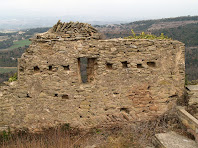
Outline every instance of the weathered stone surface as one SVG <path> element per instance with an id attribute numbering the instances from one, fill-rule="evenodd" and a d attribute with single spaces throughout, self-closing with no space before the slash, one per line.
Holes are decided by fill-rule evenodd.
<path id="1" fill-rule="evenodd" d="M 100 39 L 101 36 L 96 29 L 91 26 L 90 24 L 84 23 L 75 22 L 63 23 L 59 20 L 56 25 L 53 26 L 49 31 L 45 33 L 39 34 L 36 35 L 35 38 L 34 38 L 30 40 L 34 40 L 36 39 L 37 41 L 44 42 L 58 41 L 65 40 L 77 40 L 94 39 Z"/>
<path id="2" fill-rule="evenodd" d="M 22 56 L 18 61 L 18 80 L 16 84 L 6 86 L 1 88 L 0 105 L 2 115 L 0 121 L 4 124 L 14 128 L 26 127 L 30 129 L 52 126 L 63 123 L 68 123 L 72 126 L 83 128 L 88 128 L 104 124 L 108 125 L 118 123 L 128 123 L 136 121 L 147 120 L 151 119 L 162 114 L 174 106 L 178 97 L 182 97 L 183 93 L 185 73 L 184 72 L 185 63 L 184 56 L 184 44 L 177 41 L 165 40 L 153 40 L 121 39 L 97 40 L 92 38 L 92 34 L 97 33 L 97 31 L 88 25 L 79 23 L 64 23 L 60 25 L 60 21 L 56 26 L 42 36 L 34 39 L 28 50 Z M 73 34 L 75 25 L 78 33 L 80 30 L 85 32 L 85 40 L 76 40 Z M 82 71 L 83 65 L 81 61 L 83 57 L 88 61 L 87 70 Z M 82 73 L 86 73 L 87 83 L 83 83 L 81 76 Z M 62 36 L 73 36 L 71 40 L 61 40 Z M 86 34 L 90 31 L 90 37 Z"/>
<path id="3" fill-rule="evenodd" d="M 161 148 L 197 148 L 198 146 L 198 144 L 194 141 L 178 134 L 174 132 L 169 132 L 167 133 L 163 133 L 157 134 L 155 135 L 156 139 L 156 147 Z"/>
<path id="4" fill-rule="evenodd" d="M 197 91 L 198 91 L 198 85 L 188 85 L 186 86 L 189 90 L 194 91 L 192 90 Z"/>
<path id="5" fill-rule="evenodd" d="M 196 142 L 198 142 L 198 120 L 186 111 L 185 108 L 181 107 L 177 107 L 178 111 L 178 116 L 181 121 L 187 128 L 189 132 L 193 135 L 194 135 Z"/>

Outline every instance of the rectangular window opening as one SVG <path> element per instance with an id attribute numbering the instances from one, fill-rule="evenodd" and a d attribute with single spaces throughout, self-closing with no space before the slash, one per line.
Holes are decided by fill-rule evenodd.
<path id="1" fill-rule="evenodd" d="M 69 71 L 70 69 L 69 65 L 65 66 L 63 65 L 64 70 Z"/>
<path id="2" fill-rule="evenodd" d="M 90 58 L 82 57 L 83 58 L 78 58 L 78 63 L 80 72 L 80 76 L 82 83 L 89 83 L 93 81 L 94 81 L 95 77 L 95 73 L 97 65 L 96 60 L 98 59 L 94 58 Z"/>
<path id="3" fill-rule="evenodd" d="M 35 73 L 40 71 L 40 69 L 37 65 L 36 67 L 35 65 L 34 70 Z"/>
<path id="4" fill-rule="evenodd" d="M 65 95 L 62 95 L 62 99 L 69 99 L 69 96 L 67 94 L 63 94 Z"/>
<path id="5" fill-rule="evenodd" d="M 156 63 L 154 62 L 147 62 L 147 65 L 150 67 L 156 67 Z"/>
<path id="6" fill-rule="evenodd" d="M 128 62 L 126 61 L 122 62 L 121 61 L 122 64 L 123 69 L 124 68 L 128 68 Z"/>
<path id="7" fill-rule="evenodd" d="M 24 67 L 20 66 L 19 70 L 20 72 L 24 72 Z"/>
<path id="8" fill-rule="evenodd" d="M 113 64 L 111 63 L 106 63 L 106 68 L 110 70 L 114 69 L 113 68 Z"/>
<path id="9" fill-rule="evenodd" d="M 137 68 L 145 68 L 141 65 L 143 64 L 137 64 Z"/>
<path id="10" fill-rule="evenodd" d="M 50 72 L 51 70 L 52 72 L 52 65 L 51 65 L 48 67 Z"/>

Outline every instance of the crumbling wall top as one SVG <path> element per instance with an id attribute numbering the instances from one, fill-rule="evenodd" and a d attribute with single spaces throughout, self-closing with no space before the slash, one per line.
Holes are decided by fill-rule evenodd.
<path id="1" fill-rule="evenodd" d="M 48 30 L 48 32 L 40 34 L 37 34 L 34 39 L 39 40 L 53 39 L 58 40 L 62 39 L 63 40 L 77 40 L 94 39 L 100 39 L 101 36 L 96 29 L 89 24 L 85 23 L 73 22 L 65 23 L 65 22 L 63 23 L 59 20 L 52 28 Z"/>

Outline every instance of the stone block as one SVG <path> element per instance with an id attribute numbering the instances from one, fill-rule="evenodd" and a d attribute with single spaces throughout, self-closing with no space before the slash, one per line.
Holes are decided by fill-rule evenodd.
<path id="1" fill-rule="evenodd" d="M 174 132 L 170 131 L 172 132 L 164 133 L 156 134 L 155 137 L 156 138 L 155 142 L 155 146 L 161 148 L 197 148 L 198 146 L 198 144 L 194 141 L 178 134 Z"/>

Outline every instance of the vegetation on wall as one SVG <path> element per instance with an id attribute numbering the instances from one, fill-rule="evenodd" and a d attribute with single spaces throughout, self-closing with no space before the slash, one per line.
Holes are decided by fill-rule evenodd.
<path id="1" fill-rule="evenodd" d="M 16 72 L 14 75 L 10 77 L 8 81 L 11 82 L 16 81 L 18 79 L 17 74 Z"/>
<path id="2" fill-rule="evenodd" d="M 8 81 L 9 77 L 13 76 L 15 72 L 11 71 L 12 72 L 4 73 L 0 73 L 0 84 L 5 81 Z"/>
<path id="3" fill-rule="evenodd" d="M 160 39 L 165 40 L 166 39 L 171 40 L 171 38 L 169 38 L 162 33 L 160 34 L 162 35 L 158 36 L 152 34 L 148 34 L 144 32 L 143 32 L 138 35 L 137 36 L 133 29 L 131 29 L 131 31 L 133 35 L 134 36 L 129 36 L 124 38 L 127 39 Z"/>
<path id="4" fill-rule="evenodd" d="M 18 72 L 17 71 L 17 67 L 0 67 L 0 83 L 5 82 L 3 81 L 8 81 L 8 79 L 14 75 L 14 73 Z"/>

